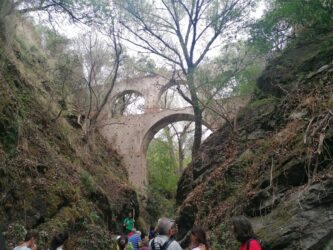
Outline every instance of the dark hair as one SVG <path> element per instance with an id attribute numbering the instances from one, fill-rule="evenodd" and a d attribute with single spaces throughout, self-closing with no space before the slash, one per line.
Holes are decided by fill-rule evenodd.
<path id="1" fill-rule="evenodd" d="M 27 232 L 25 238 L 24 242 L 25 241 L 26 242 L 32 239 L 32 238 L 37 239 L 39 234 L 37 230 L 31 230 Z"/>
<path id="2" fill-rule="evenodd" d="M 233 218 L 232 222 L 233 226 L 234 234 L 236 238 L 239 242 L 243 243 L 252 238 L 256 238 L 251 224 L 249 220 L 244 216 L 239 216 L 234 218 Z"/>
<path id="3" fill-rule="evenodd" d="M 60 233 L 57 235 L 53 237 L 51 244 L 50 250 L 56 250 L 59 246 L 63 245 L 66 240 L 67 240 L 69 236 L 67 232 L 63 232 L 65 233 Z"/>
<path id="4" fill-rule="evenodd" d="M 122 235 L 117 241 L 117 243 L 119 247 L 120 250 L 124 250 L 126 247 L 128 243 L 128 237 L 124 235 Z"/>
<path id="5" fill-rule="evenodd" d="M 191 231 L 191 235 L 194 235 L 196 237 L 197 241 L 198 244 L 202 244 L 205 245 L 206 249 L 207 250 L 209 250 L 209 246 L 207 240 L 206 234 L 204 230 L 200 227 L 194 227 Z"/>

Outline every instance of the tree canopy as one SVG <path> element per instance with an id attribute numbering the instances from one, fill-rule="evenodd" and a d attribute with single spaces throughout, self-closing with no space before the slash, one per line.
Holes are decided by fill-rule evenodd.
<path id="1" fill-rule="evenodd" d="M 243 28 L 254 5 L 257 1 L 253 0 L 227 0 L 223 1 L 217 0 L 164 0 L 156 1 L 142 0 L 138 1 L 131 0 L 117 1 L 120 11 L 119 22 L 126 28 L 127 32 L 123 34 L 122 39 L 146 51 L 156 55 L 167 61 L 170 65 L 176 69 L 180 69 L 182 73 L 179 77 L 184 77 L 190 93 L 190 98 L 183 93 L 181 93 L 185 100 L 193 106 L 195 118 L 195 130 L 193 147 L 192 151 L 194 155 L 200 147 L 202 134 L 202 108 L 200 104 L 195 83 L 195 73 L 198 67 L 206 57 L 208 53 L 219 40 L 219 45 L 235 37 Z"/>

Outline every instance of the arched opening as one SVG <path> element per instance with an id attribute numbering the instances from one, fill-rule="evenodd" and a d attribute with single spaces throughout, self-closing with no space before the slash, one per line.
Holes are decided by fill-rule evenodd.
<path id="1" fill-rule="evenodd" d="M 161 109 L 180 109 L 191 106 L 190 105 L 185 99 L 184 99 L 180 93 L 180 91 L 185 95 L 185 96 L 190 97 L 189 91 L 185 85 L 179 85 L 180 90 L 176 89 L 179 87 L 177 85 L 168 83 L 170 84 L 165 85 L 161 90 L 159 96 L 160 103 L 159 104 Z"/>
<path id="2" fill-rule="evenodd" d="M 142 146 L 143 153 L 146 155 L 147 162 L 148 182 L 148 205 L 147 210 L 152 217 L 151 220 L 156 220 L 157 217 L 164 215 L 174 215 L 175 199 L 177 184 L 183 171 L 191 161 L 191 150 L 193 142 L 194 132 L 194 116 L 191 114 L 174 114 L 164 118 L 157 122 L 149 129 L 144 138 Z M 203 139 L 207 138 L 212 132 L 205 122 Z M 155 204 L 154 207 L 149 208 L 149 204 Z M 156 203 L 159 207 L 156 209 Z"/>
<path id="3" fill-rule="evenodd" d="M 127 90 L 118 94 L 114 97 L 113 98 L 111 102 L 111 109 L 112 117 L 122 116 L 126 116 L 144 114 L 145 100 L 143 96 L 140 92 L 132 90 Z"/>

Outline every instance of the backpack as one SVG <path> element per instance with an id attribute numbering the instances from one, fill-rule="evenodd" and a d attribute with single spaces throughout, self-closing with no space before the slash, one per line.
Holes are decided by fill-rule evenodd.
<path id="1" fill-rule="evenodd" d="M 172 239 L 170 239 L 166 241 L 162 246 L 158 243 L 159 247 L 160 250 L 167 250 L 167 249 L 174 240 Z M 154 250 L 155 250 L 155 239 L 153 239 L 151 243 L 151 248 Z"/>
<path id="2" fill-rule="evenodd" d="M 270 247 L 268 243 L 262 240 L 257 240 L 259 239 L 251 238 L 253 239 L 249 239 L 247 242 L 247 250 L 250 250 L 250 244 L 251 240 L 256 240 L 260 245 L 262 250 L 270 250 Z"/>

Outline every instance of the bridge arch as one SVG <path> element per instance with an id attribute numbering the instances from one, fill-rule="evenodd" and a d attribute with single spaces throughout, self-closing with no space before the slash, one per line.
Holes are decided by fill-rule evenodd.
<path id="1" fill-rule="evenodd" d="M 178 84 L 182 86 L 186 86 L 184 81 L 178 80 L 170 80 L 168 81 L 162 85 L 158 93 L 158 99 L 160 100 L 163 94 L 172 88 L 178 85 Z"/>
<path id="2" fill-rule="evenodd" d="M 195 118 L 193 114 L 187 113 L 175 113 L 177 114 L 172 114 L 164 117 L 153 124 L 146 132 L 143 138 L 141 145 L 141 152 L 146 156 L 149 144 L 157 133 L 163 128 L 172 123 L 183 121 L 194 121 Z M 203 125 L 205 126 L 211 130 L 210 126 L 207 122 L 203 121 Z"/>
<path id="3" fill-rule="evenodd" d="M 181 121 L 194 121 L 193 107 L 176 108 L 172 109 L 168 108 L 161 108 L 159 102 L 162 95 L 169 89 L 178 84 L 177 83 L 159 75 L 149 77 L 132 79 L 127 79 L 116 84 L 108 104 L 103 111 L 103 115 L 100 116 L 99 121 L 104 126 L 100 126 L 99 130 L 104 137 L 122 157 L 123 163 L 128 170 L 129 180 L 135 187 L 144 192 L 148 177 L 146 156 L 149 144 L 157 132 L 164 127 L 171 123 Z M 144 113 L 139 115 L 116 116 L 112 117 L 111 112 L 111 108 L 119 96 L 133 92 L 142 95 L 145 100 L 144 107 Z M 205 120 L 204 125 L 213 131 L 222 126 L 226 122 L 218 116 L 213 116 L 208 113 L 203 115 Z M 243 106 L 248 102 L 244 100 L 232 99 L 226 101 L 225 110 L 232 116 Z"/>
<path id="4" fill-rule="evenodd" d="M 119 92 L 112 96 L 109 102 L 110 108 L 110 110 L 112 114 L 112 117 L 115 113 L 116 115 L 117 101 L 121 100 L 120 99 L 120 98 L 129 94 L 135 94 L 143 99 L 143 105 L 145 106 L 146 99 L 142 92 L 141 92 L 137 90 L 129 89 L 127 89 L 120 92 Z M 143 107 L 143 110 L 144 112 L 145 107 Z M 139 114 L 143 114 L 145 112 L 141 113 Z M 120 105 L 122 105 L 121 102 Z M 126 103 L 122 104 L 125 105 L 125 104 Z M 123 107 L 126 108 L 126 106 Z"/>

